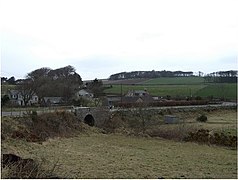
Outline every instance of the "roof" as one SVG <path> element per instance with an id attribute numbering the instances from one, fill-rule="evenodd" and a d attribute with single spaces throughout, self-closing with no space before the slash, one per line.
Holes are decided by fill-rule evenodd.
<path id="1" fill-rule="evenodd" d="M 78 91 L 78 93 L 91 94 L 93 94 L 90 90 L 82 89 Z"/>
<path id="2" fill-rule="evenodd" d="M 62 102 L 63 98 L 61 97 L 45 97 L 43 98 L 45 102 L 49 102 L 53 104 L 56 104 Z"/>
<path id="3" fill-rule="evenodd" d="M 150 94 L 145 90 L 132 90 L 128 91 L 128 92 L 126 96 L 146 96 Z"/>
<path id="4" fill-rule="evenodd" d="M 11 95 L 15 95 L 19 94 L 19 91 L 17 90 L 9 90 L 9 92 Z"/>
<path id="5" fill-rule="evenodd" d="M 19 90 L 8 90 L 10 95 L 16 95 L 21 94 Z M 37 96 L 34 92 L 33 96 Z"/>
<path id="6" fill-rule="evenodd" d="M 115 97 L 107 97 L 107 100 L 110 101 L 121 101 L 121 97 L 117 97 L 119 96 Z"/>
<path id="7" fill-rule="evenodd" d="M 123 97 L 122 100 L 123 103 L 136 103 L 140 102 L 149 103 L 153 102 L 155 100 L 150 96 L 125 96 L 127 97 Z"/>

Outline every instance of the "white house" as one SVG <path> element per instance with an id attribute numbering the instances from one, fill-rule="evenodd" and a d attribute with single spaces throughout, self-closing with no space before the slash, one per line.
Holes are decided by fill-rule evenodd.
<path id="1" fill-rule="evenodd" d="M 24 102 L 23 98 L 21 94 L 18 90 L 9 90 L 8 92 L 8 96 L 10 100 L 13 104 L 23 106 L 25 105 Z M 27 105 L 30 105 L 38 103 L 39 99 L 37 95 L 35 94 L 29 99 L 31 100 L 29 100 Z"/>

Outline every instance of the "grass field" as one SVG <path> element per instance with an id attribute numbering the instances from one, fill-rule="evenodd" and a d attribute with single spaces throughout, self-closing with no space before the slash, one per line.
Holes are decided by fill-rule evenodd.
<path id="1" fill-rule="evenodd" d="M 163 125 L 159 125 L 159 127 L 155 127 L 162 130 L 163 130 L 171 128 L 176 128 L 185 131 L 189 129 L 202 129 L 202 128 L 211 130 L 215 132 L 222 132 L 227 134 L 236 136 L 237 134 L 237 112 L 234 108 L 234 110 L 222 110 L 210 112 L 199 111 L 195 112 L 171 113 L 180 119 L 180 121 L 184 122 L 186 124 L 173 124 L 169 125 L 169 126 L 165 124 Z M 203 114 L 207 116 L 208 120 L 206 123 L 197 122 L 196 119 L 200 114 Z M 161 119 L 163 122 L 163 117 Z"/>
<path id="2" fill-rule="evenodd" d="M 211 84 L 197 91 L 195 94 L 199 96 L 204 97 L 210 96 L 223 98 L 230 99 L 237 99 L 237 84 L 235 83 L 228 84 L 224 83 L 220 84 Z"/>
<path id="3" fill-rule="evenodd" d="M 204 145 L 200 145 L 193 143 L 184 143 L 169 141 L 170 140 L 148 138 L 128 137 L 117 135 L 92 134 L 90 135 L 83 135 L 72 138 L 68 138 L 52 139 L 42 145 L 33 143 L 27 144 L 22 141 L 12 140 L 3 145 L 11 149 L 16 151 L 25 157 L 37 158 L 43 159 L 48 166 L 52 166 L 57 162 L 56 174 L 60 177 L 71 178 L 122 178 L 149 178 L 151 179 L 160 177 L 169 178 L 196 178 L 200 179 L 205 178 L 237 178 L 237 151 L 219 147 L 211 147 Z"/>
<path id="4" fill-rule="evenodd" d="M 1 145 L 2 153 L 14 153 L 24 158 L 30 158 L 41 161 L 46 168 L 56 166 L 55 173 L 62 178 L 89 178 L 93 179 L 98 178 L 142 178 L 148 178 L 152 179 L 160 177 L 167 178 L 194 178 L 198 179 L 209 178 L 223 179 L 230 178 L 237 179 L 237 151 L 229 148 L 218 146 L 211 146 L 188 142 L 179 142 L 158 138 L 128 136 L 120 134 L 103 134 L 94 127 L 88 127 L 88 131 L 71 138 L 56 138 L 47 140 L 41 144 L 35 143 L 30 143 L 23 140 L 9 138 L 4 140 Z M 207 113 L 208 119 L 208 123 L 195 123 L 195 114 L 191 112 L 178 113 L 177 116 L 184 119 L 191 124 L 195 124 L 201 127 L 218 130 L 236 129 L 237 114 L 235 110 L 226 110 Z M 165 125 L 164 129 L 172 125 Z"/>
<path id="5" fill-rule="evenodd" d="M 165 84 L 169 85 L 174 84 L 174 85 L 179 84 L 179 85 L 196 84 L 200 84 L 204 83 L 204 78 L 200 77 L 178 77 L 174 78 L 172 77 L 170 78 L 163 77 L 159 78 L 156 78 L 152 79 L 142 82 L 144 84 Z"/>
<path id="6" fill-rule="evenodd" d="M 153 96 L 165 96 L 169 95 L 174 97 L 177 96 L 190 96 L 191 94 L 195 94 L 197 91 L 205 87 L 205 85 L 148 85 L 150 84 L 146 85 L 123 85 L 122 88 L 122 93 L 125 94 L 130 90 L 145 90 L 145 89 Z M 121 85 L 113 85 L 113 88 L 105 90 L 105 93 L 119 94 L 121 93 Z"/>
<path id="7" fill-rule="evenodd" d="M 121 85 L 122 87 L 122 94 L 126 94 L 130 90 L 142 90 L 146 89 L 153 96 L 166 96 L 168 95 L 172 97 L 181 96 L 200 96 L 205 98 L 211 96 L 215 98 L 221 98 L 233 100 L 237 100 L 237 84 L 233 83 L 227 84 L 229 83 L 204 83 L 204 79 L 200 77 L 178 77 L 174 78 L 159 78 L 147 80 L 141 82 L 136 84 L 129 84 L 130 79 L 126 84 L 118 85 L 120 84 L 113 84 L 111 88 L 105 90 L 105 94 L 116 94 L 121 95 Z"/>

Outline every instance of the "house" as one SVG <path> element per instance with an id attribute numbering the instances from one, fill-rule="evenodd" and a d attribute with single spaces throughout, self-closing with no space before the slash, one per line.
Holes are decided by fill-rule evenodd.
<path id="1" fill-rule="evenodd" d="M 146 91 L 148 90 L 131 90 L 133 91 L 129 91 L 126 95 L 126 96 L 122 98 L 122 103 L 150 103 L 154 102 L 154 100 L 152 96 Z"/>
<path id="2" fill-rule="evenodd" d="M 142 90 L 132 90 L 134 91 L 129 91 L 126 95 L 121 97 L 122 96 L 109 96 L 104 100 L 103 105 L 108 106 L 128 105 L 139 104 L 139 103 L 144 104 L 149 104 L 155 102 L 155 101 L 151 95 L 146 91 Z"/>
<path id="3" fill-rule="evenodd" d="M 23 106 L 25 105 L 24 102 L 23 98 L 20 92 L 21 91 L 15 90 L 8 90 L 8 96 L 10 100 L 11 103 L 15 105 Z M 39 100 L 38 96 L 35 94 L 33 94 L 30 98 L 30 99 L 26 105 L 30 105 L 37 104 Z M 28 97 L 30 96 L 28 95 L 27 95 Z"/>
<path id="4" fill-rule="evenodd" d="M 94 97 L 93 92 L 92 94 L 89 90 L 83 89 L 80 90 L 75 94 L 76 98 L 77 99 L 81 97 L 88 98 L 93 98 Z"/>
<path id="5" fill-rule="evenodd" d="M 131 97 L 136 97 L 140 96 L 140 97 L 149 95 L 149 93 L 145 90 L 132 90 L 130 91 L 125 95 Z"/>
<path id="6" fill-rule="evenodd" d="M 117 106 L 120 101 L 121 103 L 122 97 L 120 96 L 107 96 L 103 101 L 103 105 L 105 106 L 114 107 L 112 106 Z"/>
<path id="7" fill-rule="evenodd" d="M 62 97 L 44 97 L 43 100 L 42 105 L 47 106 L 56 106 L 62 104 L 64 102 Z"/>
<path id="8" fill-rule="evenodd" d="M 134 104 L 135 103 L 143 103 L 147 104 L 155 102 L 154 101 L 153 97 L 152 97 L 149 95 L 145 96 L 126 96 L 122 98 L 122 103 Z"/>

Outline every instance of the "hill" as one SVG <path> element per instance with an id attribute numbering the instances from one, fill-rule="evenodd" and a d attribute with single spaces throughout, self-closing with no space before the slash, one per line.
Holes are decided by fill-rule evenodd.
<path id="1" fill-rule="evenodd" d="M 140 79 L 133 79 L 108 81 L 104 84 L 107 88 L 104 92 L 107 94 L 115 94 L 119 95 L 122 94 L 126 94 L 130 90 L 142 90 L 146 89 L 152 96 L 164 96 L 179 97 L 184 96 L 182 97 L 189 96 L 187 97 L 194 96 L 199 96 L 205 98 L 213 96 L 213 98 L 218 98 L 230 100 L 237 100 L 237 83 L 209 83 L 205 82 L 203 77 L 160 77 L 162 78 Z"/>

